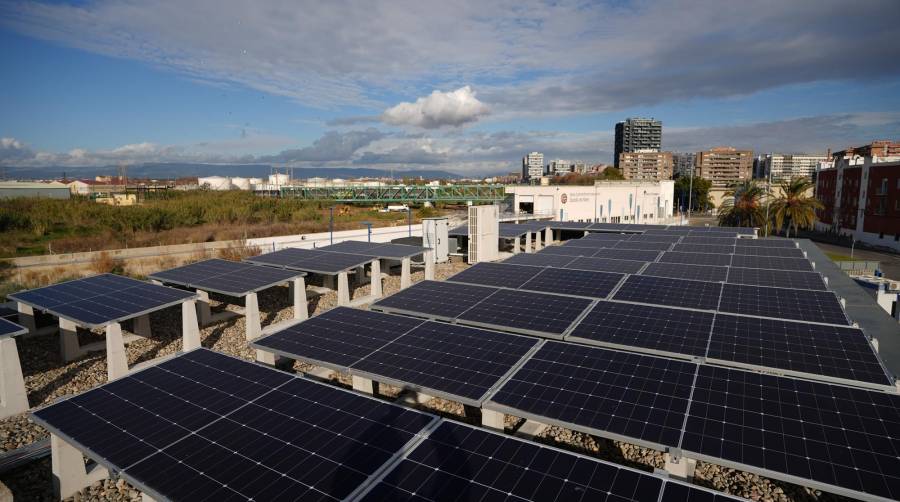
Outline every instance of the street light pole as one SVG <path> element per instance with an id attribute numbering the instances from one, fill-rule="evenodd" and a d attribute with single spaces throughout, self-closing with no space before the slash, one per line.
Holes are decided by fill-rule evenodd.
<path id="1" fill-rule="evenodd" d="M 330 223 L 329 227 L 330 239 L 330 244 L 333 244 L 334 219 L 334 205 L 329 208 L 330 212 Z"/>
<path id="2" fill-rule="evenodd" d="M 769 237 L 769 208 L 771 200 L 771 182 L 772 178 L 771 167 L 768 173 L 766 189 L 766 198 L 767 196 L 766 205 L 766 220 L 765 237 Z"/>

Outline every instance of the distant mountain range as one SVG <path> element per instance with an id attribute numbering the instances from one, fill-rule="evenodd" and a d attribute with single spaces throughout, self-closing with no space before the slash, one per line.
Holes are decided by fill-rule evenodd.
<path id="1" fill-rule="evenodd" d="M 127 175 L 133 178 L 168 179 L 181 177 L 224 176 L 256 177 L 263 178 L 274 172 L 272 165 L 262 164 L 233 165 L 164 163 L 148 163 L 128 166 Z M 117 166 L 89 167 L 73 167 L 51 166 L 49 167 L 0 167 L 0 171 L 7 179 L 58 179 L 64 177 L 71 179 L 90 179 L 100 175 L 117 175 Z M 317 177 L 334 178 L 389 177 L 393 175 L 391 170 L 364 168 L 338 167 L 309 167 L 307 168 L 293 168 L 293 176 L 297 179 Z M 421 177 L 431 179 L 457 179 L 464 176 L 454 173 L 441 170 L 393 170 L 394 178 L 413 177 Z M 280 168 L 278 172 L 285 173 L 284 168 Z"/>

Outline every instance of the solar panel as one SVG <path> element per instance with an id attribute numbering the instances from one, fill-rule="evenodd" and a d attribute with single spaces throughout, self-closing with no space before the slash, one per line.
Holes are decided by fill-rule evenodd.
<path id="1" fill-rule="evenodd" d="M 144 492 L 158 500 L 240 499 L 271 500 L 287 497 L 294 499 L 345 498 L 363 485 L 434 421 L 434 417 L 202 349 L 198 349 L 32 413 L 35 420 L 96 460 L 108 466 Z"/>
<path id="2" fill-rule="evenodd" d="M 448 236 L 463 237 L 468 237 L 469 232 L 468 225 L 464 225 L 452 229 L 448 231 Z"/>
<path id="3" fill-rule="evenodd" d="M 597 298 L 605 298 L 618 284 L 625 275 L 617 273 L 602 272 L 555 268 L 546 268 L 524 284 L 519 287 L 523 290 L 527 290 Z"/>
<path id="4" fill-rule="evenodd" d="M 289 264 L 288 268 L 314 273 L 327 274 L 336 274 L 343 271 L 351 270 L 369 263 L 376 259 L 376 256 L 333 252 L 326 252 L 319 255 Z"/>
<path id="5" fill-rule="evenodd" d="M 333 252 L 373 254 L 371 251 L 383 244 L 369 242 L 349 240 L 330 245 L 317 248 L 316 249 L 320 251 Z"/>
<path id="6" fill-rule="evenodd" d="M 823 290 L 827 289 L 822 277 L 818 272 L 812 272 L 781 270 L 758 269 L 750 268 L 730 267 L 728 274 L 728 282 L 738 284 L 779 287 L 798 289 Z"/>
<path id="7" fill-rule="evenodd" d="M 781 238 L 759 238 L 757 239 L 740 239 L 736 240 L 736 245 L 742 247 L 772 247 L 795 248 L 797 247 L 797 243 L 793 240 Z"/>
<path id="8" fill-rule="evenodd" d="M 440 322 L 428 321 L 397 338 L 353 364 L 350 369 L 351 373 L 445 397 L 478 407 L 490 389 L 494 387 L 539 343 L 539 339 L 461 326 Z"/>
<path id="9" fill-rule="evenodd" d="M 148 277 L 163 282 L 181 285 L 187 287 L 239 297 L 277 285 L 288 281 L 304 274 L 299 272 L 259 265 L 216 259 L 210 259 L 155 273 Z"/>
<path id="10" fill-rule="evenodd" d="M 622 249 L 599 249 L 594 253 L 593 257 L 616 259 L 642 261 L 654 261 L 659 257 L 660 251 L 644 250 Z"/>
<path id="11" fill-rule="evenodd" d="M 4 338 L 8 337 L 21 335 L 27 333 L 27 329 L 15 323 L 4 318 L 0 318 L 0 338 Z"/>
<path id="12" fill-rule="evenodd" d="M 565 268 L 584 270 L 602 271 L 624 273 L 637 273 L 647 263 L 643 261 L 627 260 L 605 258 L 577 257 L 567 264 Z"/>
<path id="13" fill-rule="evenodd" d="M 157 285 L 113 274 L 103 274 L 82 279 L 78 279 L 40 288 L 23 291 L 8 295 L 10 299 L 24 303 L 38 309 L 92 328 L 101 327 L 114 322 L 119 322 L 167 307 L 176 305 L 196 297 L 195 293 Z"/>
<path id="14" fill-rule="evenodd" d="M 541 253 L 521 253 L 508 258 L 502 262 L 506 264 L 515 264 L 519 265 L 563 267 L 574 259 L 574 257 L 564 255 L 560 255 Z"/>
<path id="15" fill-rule="evenodd" d="M 738 234 L 737 232 L 723 231 L 718 231 L 708 230 L 700 231 L 692 230 L 688 235 L 695 236 L 700 236 L 714 238 L 737 238 Z"/>
<path id="16" fill-rule="evenodd" d="M 663 251 L 669 250 L 672 245 L 671 242 L 634 241 L 628 240 L 630 241 L 620 241 L 615 246 L 616 249 L 636 250 Z"/>
<path id="17" fill-rule="evenodd" d="M 642 275 L 683 279 L 712 282 L 724 282 L 728 274 L 728 267 L 699 265 L 692 265 L 676 263 L 651 263 L 640 273 Z"/>
<path id="18" fill-rule="evenodd" d="M 861 330 L 853 328 L 718 314 L 710 342 L 707 358 L 756 367 L 776 368 L 796 373 L 891 386 L 893 381 L 887 376 L 866 336 Z"/>
<path id="19" fill-rule="evenodd" d="M 420 319 L 343 307 L 337 307 L 329 311 L 278 331 L 271 335 L 260 338 L 253 342 L 254 347 L 287 357 L 304 361 L 346 372 L 351 365 L 424 322 Z"/>
<path id="20" fill-rule="evenodd" d="M 0 318 L 12 321 L 16 321 L 18 318 L 18 311 L 14 309 L 6 307 L 0 307 Z"/>
<path id="21" fill-rule="evenodd" d="M 614 241 L 627 240 L 631 238 L 635 234 L 607 233 L 591 233 L 578 239 L 571 239 L 566 243 L 572 242 L 585 241 L 589 242 L 598 241 L 605 241 L 610 240 Z"/>
<path id="22" fill-rule="evenodd" d="M 690 232 L 690 227 L 670 226 L 665 229 L 650 229 L 644 232 L 644 235 L 664 235 L 681 236 L 685 235 Z"/>
<path id="23" fill-rule="evenodd" d="M 793 319 L 814 322 L 848 325 L 849 321 L 834 293 L 827 291 L 797 290 L 780 288 L 725 284 L 719 309 L 724 312 L 784 319 Z"/>
<path id="24" fill-rule="evenodd" d="M 660 449 L 678 445 L 697 365 L 690 362 L 551 341 L 546 341 L 485 404 L 485 408 L 593 434 Z"/>
<path id="25" fill-rule="evenodd" d="M 567 221 L 563 222 L 557 221 L 548 221 L 547 223 L 549 227 L 555 230 L 584 230 L 592 226 L 592 222 L 579 222 Z"/>
<path id="26" fill-rule="evenodd" d="M 646 233 L 642 234 L 636 234 L 631 236 L 628 240 L 631 242 L 661 242 L 674 243 L 680 241 L 681 237 L 680 235 L 665 235 L 649 234 Z"/>
<path id="27" fill-rule="evenodd" d="M 527 226 L 518 225 L 510 224 L 500 224 L 499 226 L 498 233 L 501 238 L 514 238 L 519 237 L 530 232 L 534 234 L 535 230 Z"/>
<path id="28" fill-rule="evenodd" d="M 380 258 L 398 259 L 420 255 L 424 253 L 428 248 L 420 246 L 390 243 L 385 243 L 380 245 L 371 252 L 363 254 L 376 256 Z"/>
<path id="29" fill-rule="evenodd" d="M 734 245 L 738 239 L 731 237 L 720 237 L 705 235 L 701 233 L 692 233 L 682 238 L 681 243 L 688 244 L 724 245 Z"/>
<path id="30" fill-rule="evenodd" d="M 370 502 L 381 501 L 444 501 L 449 500 L 488 501 L 501 500 L 534 501 L 557 501 L 595 500 L 657 502 L 664 482 L 656 476 L 550 447 L 444 420 L 434 431 L 368 492 L 362 500 Z M 686 498 L 693 488 L 686 487 L 673 493 L 683 501 L 699 500 Z"/>
<path id="31" fill-rule="evenodd" d="M 827 491 L 858 498 L 864 493 L 870 501 L 876 497 L 892 500 L 900 499 L 900 434 L 900 395 L 703 365 L 699 371 L 681 447 L 689 458 L 700 455 L 717 463 L 757 472 L 770 477 L 790 480 Z"/>
<path id="32" fill-rule="evenodd" d="M 734 254 L 735 249 L 735 245 L 715 244 L 686 244 L 678 243 L 672 249 L 672 251 L 679 252 L 701 253 L 722 254 Z"/>
<path id="33" fill-rule="evenodd" d="M 572 239 L 564 242 L 561 246 L 570 247 L 585 247 L 597 249 L 602 248 L 610 248 L 615 247 L 617 243 L 624 241 L 625 239 L 618 237 L 622 234 L 609 234 L 617 236 L 617 239 L 589 239 L 585 238 L 579 239 Z"/>
<path id="34" fill-rule="evenodd" d="M 596 304 L 587 315 L 576 326 L 565 339 L 570 340 L 660 353 L 705 356 L 714 314 L 705 312 L 602 301 Z"/>
<path id="35" fill-rule="evenodd" d="M 800 271 L 812 271 L 813 269 L 809 261 L 802 258 L 786 258 L 767 256 L 753 256 L 737 254 L 733 256 L 731 266 L 736 267 L 751 268 L 785 270 Z"/>
<path id="36" fill-rule="evenodd" d="M 539 254 L 550 254 L 568 256 L 574 257 L 579 256 L 591 256 L 597 251 L 597 247 L 582 247 L 570 246 L 547 246 L 537 252 Z"/>
<path id="37" fill-rule="evenodd" d="M 457 317 L 457 322 L 533 335 L 551 337 L 560 337 L 584 311 L 593 302 L 588 299 L 522 291 L 500 290 L 473 306 Z"/>
<path id="38" fill-rule="evenodd" d="M 644 303 L 654 305 L 665 305 L 710 310 L 716 310 L 722 290 L 722 284 L 718 283 L 656 277 L 632 275 L 627 278 L 625 282 L 614 295 L 612 299 Z"/>
<path id="39" fill-rule="evenodd" d="M 250 263 L 281 267 L 286 267 L 293 263 L 324 254 L 324 251 L 295 248 L 286 248 L 281 250 L 247 258 L 243 261 Z"/>
<path id="40" fill-rule="evenodd" d="M 375 310 L 406 313 L 432 318 L 452 320 L 482 300 L 496 292 L 496 288 L 457 283 L 432 281 L 426 280 L 415 284 L 390 296 L 383 298 L 370 307 Z"/>
<path id="41" fill-rule="evenodd" d="M 742 255 L 763 256 L 771 256 L 789 258 L 805 258 L 804 253 L 801 249 L 797 248 L 781 247 L 760 247 L 736 246 L 736 254 Z"/>
<path id="42" fill-rule="evenodd" d="M 518 288 L 540 273 L 541 269 L 530 266 L 501 263 L 492 263 L 482 262 L 474 265 L 450 277 L 448 281 L 499 287 Z"/>
<path id="43" fill-rule="evenodd" d="M 724 254 L 716 254 L 692 252 L 682 252 L 670 251 L 662 254 L 658 261 L 665 263 L 677 263 L 695 265 L 724 266 L 730 266 L 732 259 L 732 255 Z"/>

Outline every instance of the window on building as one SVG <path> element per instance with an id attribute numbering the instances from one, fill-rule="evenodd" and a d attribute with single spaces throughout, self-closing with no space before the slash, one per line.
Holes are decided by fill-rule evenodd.
<path id="1" fill-rule="evenodd" d="M 883 194 L 887 194 L 888 180 L 887 178 L 883 178 L 882 180 L 880 193 Z"/>

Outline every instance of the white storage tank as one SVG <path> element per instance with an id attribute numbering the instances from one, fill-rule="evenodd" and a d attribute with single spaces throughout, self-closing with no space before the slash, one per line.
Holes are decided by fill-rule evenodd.
<path id="1" fill-rule="evenodd" d="M 289 176 L 286 174 L 271 174 L 268 178 L 270 184 L 277 185 L 284 185 L 288 184 L 289 180 Z"/>
<path id="2" fill-rule="evenodd" d="M 198 183 L 200 187 L 207 187 L 212 190 L 230 190 L 232 187 L 230 178 L 218 176 L 211 176 L 209 177 L 202 177 L 198 178 Z"/>
<path id="3" fill-rule="evenodd" d="M 242 177 L 231 177 L 231 183 L 236 189 L 243 190 L 250 190 L 250 179 Z"/>

